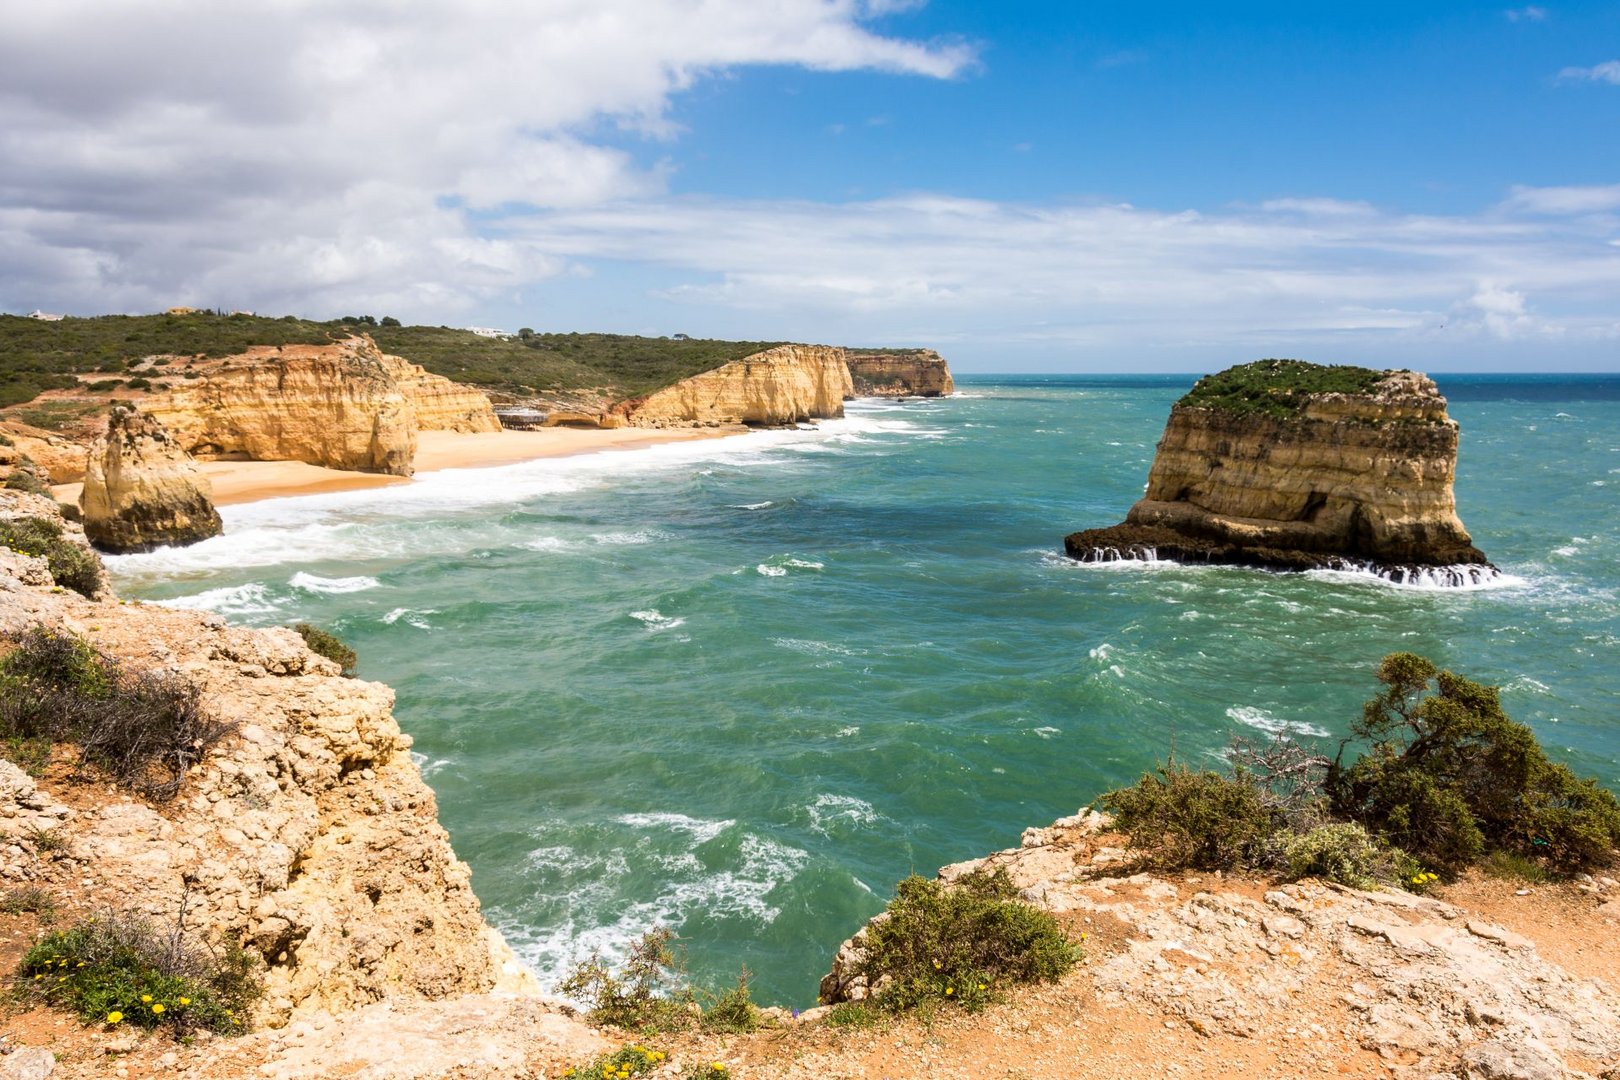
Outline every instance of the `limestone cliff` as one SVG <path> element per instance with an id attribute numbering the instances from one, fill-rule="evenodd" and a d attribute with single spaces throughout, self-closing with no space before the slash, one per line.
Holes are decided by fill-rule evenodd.
<path id="1" fill-rule="evenodd" d="M 239 728 L 190 772 L 179 798 L 161 808 L 125 795 L 99 791 L 55 829 L 56 857 L 45 862 L 0 842 L 0 876 L 52 886 L 83 910 L 132 909 L 169 924 L 186 896 L 186 925 L 199 933 L 238 940 L 265 957 L 268 989 L 258 1019 L 274 1026 L 315 1011 L 342 1011 L 384 999 L 434 999 L 501 988 L 534 991 L 533 983 L 482 917 L 464 864 L 457 860 L 391 709 L 394 694 L 381 684 L 340 677 L 337 664 L 312 654 L 294 631 L 229 628 L 218 616 L 113 600 L 94 602 L 49 588 L 28 557 L 9 552 L 0 561 L 0 634 L 13 638 L 34 625 L 70 631 L 127 665 L 177 674 L 200 688 L 203 708 Z M 32 792 L 24 813 L 0 813 L 0 831 L 12 838 L 55 812 L 52 801 Z M 0 491 L 0 516 L 42 513 L 45 499 Z"/>
<path id="2" fill-rule="evenodd" d="M 647 395 L 615 404 L 610 412 L 629 426 L 648 427 L 737 425 L 775 426 L 843 416 L 843 401 L 854 393 L 844 349 L 809 345 L 783 345 L 734 361 Z"/>
<path id="3" fill-rule="evenodd" d="M 211 501 L 210 484 L 157 420 L 126 406 L 116 406 L 109 417 L 108 430 L 91 446 L 80 503 L 84 528 L 91 542 L 104 550 L 115 552 L 141 551 L 164 545 L 185 545 L 220 534 L 223 525 Z"/>
<path id="4" fill-rule="evenodd" d="M 362 335 L 332 345 L 259 347 L 206 368 L 198 381 L 150 398 L 143 407 L 167 427 L 185 450 L 198 457 L 242 457 L 258 460 L 297 460 L 332 468 L 411 475 L 418 430 L 497 431 L 501 428 L 487 397 L 479 391 L 453 383 L 399 357 L 384 354 L 368 336 Z"/>
<path id="5" fill-rule="evenodd" d="M 1295 361 L 1262 361 L 1209 377 L 1173 408 L 1150 471 L 1146 492 L 1119 527 L 1081 531 L 1066 538 L 1067 552 L 1089 562 L 1136 556 L 1286 568 L 1370 566 L 1400 579 L 1437 567 L 1489 567 L 1457 516 L 1453 491 L 1459 426 L 1446 415 L 1446 402 L 1429 378 L 1414 372 L 1324 368 Z M 1470 580 L 1477 571 L 1458 569 L 1451 576 Z M 1319 384 L 1350 389 L 1308 389 Z"/>
<path id="6" fill-rule="evenodd" d="M 936 351 L 920 349 L 904 352 L 866 353 L 851 351 L 846 354 L 856 396 L 869 397 L 934 397 L 954 393 L 954 382 L 945 360 Z"/>

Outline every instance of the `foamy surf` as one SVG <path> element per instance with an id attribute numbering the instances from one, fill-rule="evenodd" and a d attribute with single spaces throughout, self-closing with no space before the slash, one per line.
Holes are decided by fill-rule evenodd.
<path id="1" fill-rule="evenodd" d="M 221 615 L 244 616 L 271 614 L 281 609 L 270 597 L 267 589 L 263 584 L 251 583 L 244 585 L 211 589 L 191 595 L 153 601 L 162 606 L 187 610 L 210 611 Z"/>
<path id="2" fill-rule="evenodd" d="M 645 629 L 652 633 L 675 628 L 684 625 L 686 621 L 683 617 L 667 617 L 654 608 L 629 612 L 629 617 L 642 623 Z"/>
<path id="3" fill-rule="evenodd" d="M 305 572 L 298 572 L 288 581 L 292 587 L 310 592 L 339 595 L 364 591 L 378 587 L 382 584 L 377 578 L 366 576 L 358 576 L 334 578 L 324 578 Z"/>
<path id="4" fill-rule="evenodd" d="M 1248 706 L 1234 706 L 1225 710 L 1226 716 L 1242 725 L 1271 734 L 1294 734 L 1327 739 L 1332 733 L 1324 728 L 1302 721 L 1283 720 L 1260 708 Z"/>

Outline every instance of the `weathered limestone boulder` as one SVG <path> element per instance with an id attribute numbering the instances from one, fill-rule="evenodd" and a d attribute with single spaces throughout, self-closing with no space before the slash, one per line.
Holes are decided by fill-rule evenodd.
<path id="1" fill-rule="evenodd" d="M 933 397 L 954 393 L 954 382 L 945 360 L 936 351 L 920 349 L 911 351 L 874 353 L 848 352 L 847 358 L 856 397 Z"/>
<path id="2" fill-rule="evenodd" d="M 296 460 L 332 468 L 403 475 L 412 474 L 418 424 L 413 401 L 396 377 L 396 365 L 390 364 L 369 337 L 362 335 L 334 345 L 259 347 L 232 358 L 189 385 L 149 399 L 143 407 L 172 433 L 181 447 L 196 457 L 237 457 L 255 460 Z"/>
<path id="3" fill-rule="evenodd" d="M 80 501 L 85 531 L 92 544 L 111 552 L 141 551 L 164 545 L 184 545 L 217 535 L 223 530 L 220 516 L 212 503 L 210 485 L 191 459 L 156 419 L 121 405 L 112 411 L 106 433 L 91 444 Z"/>
<path id="4" fill-rule="evenodd" d="M 610 413 L 623 418 L 626 425 L 640 427 L 675 427 L 731 425 L 776 426 L 844 416 L 843 401 L 854 393 L 843 348 L 806 345 L 783 345 L 737 360 L 652 393 L 615 404 Z"/>
<path id="5" fill-rule="evenodd" d="M 85 466 L 84 445 L 60 434 L 12 420 L 0 424 L 0 435 L 4 435 L 9 445 L 0 444 L 0 466 L 13 466 L 24 458 L 31 460 L 42 477 L 48 484 L 69 484 L 83 481 Z"/>
<path id="6" fill-rule="evenodd" d="M 1209 377 L 1173 408 L 1150 472 L 1147 490 L 1118 527 L 1081 531 L 1066 538 L 1066 551 L 1077 560 L 1096 561 L 1141 557 L 1291 569 L 1371 567 L 1398 579 L 1446 568 L 1441 579 L 1463 582 L 1492 571 L 1457 516 L 1453 489 L 1459 432 L 1432 380 L 1416 372 L 1326 368 L 1297 361 L 1262 361 Z M 1309 389 L 1324 384 L 1352 389 Z"/>

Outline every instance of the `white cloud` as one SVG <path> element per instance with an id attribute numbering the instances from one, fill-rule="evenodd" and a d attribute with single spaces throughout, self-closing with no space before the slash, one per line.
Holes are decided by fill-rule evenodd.
<path id="1" fill-rule="evenodd" d="M 466 308 L 492 289 L 559 264 L 480 236 L 467 214 L 517 204 L 556 208 L 660 193 L 665 176 L 597 135 L 604 120 L 647 135 L 668 135 L 671 98 L 703 77 L 742 65 L 779 64 L 829 71 L 867 69 L 938 78 L 955 77 L 974 61 L 964 44 L 912 42 L 874 33 L 861 20 L 911 7 L 908 0 L 438 0 L 404 5 L 285 0 L 255 5 L 222 5 L 210 0 L 155 0 L 140 4 L 55 0 L 7 12 L 0 57 L 0 308 L 42 304 L 79 310 L 231 302 L 271 283 L 252 306 L 308 309 L 355 306 L 364 296 L 422 297 Z"/>
<path id="2" fill-rule="evenodd" d="M 1510 22 L 1537 22 L 1544 21 L 1547 17 L 1548 13 L 1546 9 L 1535 5 L 1530 5 L 1522 8 L 1505 10 L 1503 14 Z"/>
<path id="3" fill-rule="evenodd" d="M 1620 86 L 1620 60 L 1608 60 L 1589 67 L 1566 67 L 1559 72 L 1559 79 L 1565 81 L 1582 81 L 1603 82 Z"/>
<path id="4" fill-rule="evenodd" d="M 1514 187 L 1509 198 L 1504 205 L 1507 209 L 1538 214 L 1563 215 L 1597 213 L 1620 210 L 1620 184 L 1606 186 Z"/>

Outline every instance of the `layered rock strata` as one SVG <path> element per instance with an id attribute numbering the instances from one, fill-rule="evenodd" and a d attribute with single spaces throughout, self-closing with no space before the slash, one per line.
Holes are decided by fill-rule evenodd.
<path id="1" fill-rule="evenodd" d="M 450 382 L 398 357 L 384 354 L 368 336 L 362 335 L 333 345 L 257 347 L 208 371 L 197 381 L 146 401 L 145 410 L 165 425 L 184 449 L 198 457 L 295 460 L 337 469 L 411 475 L 418 430 L 499 431 L 499 422 L 483 393 Z"/>
<path id="2" fill-rule="evenodd" d="M 914 350 L 905 352 L 865 353 L 850 351 L 846 357 L 856 397 L 934 397 L 954 393 L 954 382 L 945 360 L 934 350 Z"/>
<path id="3" fill-rule="evenodd" d="M 1173 408 L 1150 471 L 1146 492 L 1119 526 L 1073 533 L 1064 542 L 1069 556 L 1088 562 L 1140 557 L 1289 569 L 1370 567 L 1398 579 L 1433 575 L 1433 568 L 1446 568 L 1440 579 L 1461 581 L 1492 572 L 1457 516 L 1453 489 L 1459 426 L 1446 415 L 1446 401 L 1429 378 L 1409 371 L 1367 372 L 1367 388 L 1359 392 L 1308 392 L 1288 388 L 1304 372 L 1325 370 L 1296 362 L 1263 362 L 1232 370 L 1252 382 L 1276 373 L 1275 385 L 1257 393 L 1264 407 L 1202 404 L 1197 388 Z"/>
<path id="4" fill-rule="evenodd" d="M 91 542 L 104 550 L 115 552 L 141 551 L 164 545 L 185 545 L 220 534 L 222 522 L 212 502 L 208 480 L 156 419 L 127 406 L 115 406 L 110 416 L 107 430 L 90 448 L 80 503 L 84 529 Z"/>
<path id="5" fill-rule="evenodd" d="M 784 345 L 760 352 L 645 395 L 615 404 L 609 412 L 628 426 L 645 427 L 750 425 L 755 426 L 780 426 L 844 416 L 843 401 L 855 394 L 843 348 L 807 345 Z"/>

